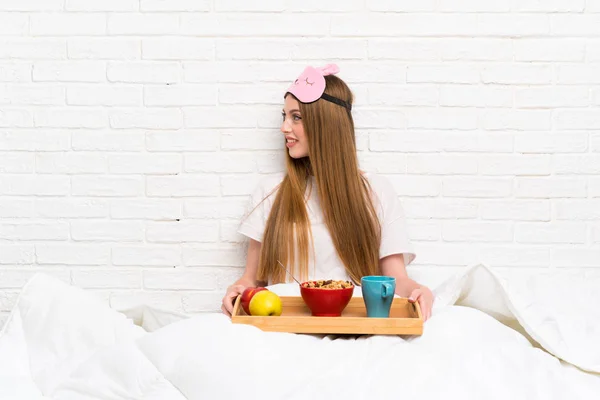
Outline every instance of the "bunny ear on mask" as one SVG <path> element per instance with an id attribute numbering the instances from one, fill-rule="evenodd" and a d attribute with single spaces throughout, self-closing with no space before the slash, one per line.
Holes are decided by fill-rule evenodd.
<path id="1" fill-rule="evenodd" d="M 321 71 L 322 75 L 325 76 L 335 74 L 339 72 L 340 71 L 339 67 L 335 64 L 328 64 L 323 67 L 321 67 L 315 68 L 319 71 Z"/>
<path id="2" fill-rule="evenodd" d="M 351 104 L 338 98 L 329 95 L 324 92 L 326 86 L 326 82 L 324 76 L 335 74 L 339 72 L 339 67 L 335 64 L 329 64 L 325 66 L 317 68 L 307 66 L 299 77 L 291 84 L 286 93 L 292 93 L 301 103 L 311 103 L 321 98 L 346 108 L 350 111 L 351 109 Z"/>

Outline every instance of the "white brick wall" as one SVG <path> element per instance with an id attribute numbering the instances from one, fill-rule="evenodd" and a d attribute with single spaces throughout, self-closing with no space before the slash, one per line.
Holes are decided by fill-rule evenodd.
<path id="1" fill-rule="evenodd" d="M 278 1 L 206 0 L 3 0 L 0 5 L 0 325 L 23 285 L 36 271 L 44 271 L 73 284 L 88 288 L 116 308 L 141 302 L 188 312 L 217 311 L 224 288 L 241 274 L 245 248 L 235 231 L 249 195 L 261 176 L 282 170 L 282 150 L 278 127 L 283 90 L 305 65 L 337 62 L 356 95 L 355 117 L 359 155 L 363 168 L 389 177 L 403 202 L 418 256 L 413 272 L 440 278 L 471 262 L 483 261 L 518 274 L 548 268 L 600 268 L 600 0 L 424 0 Z"/>

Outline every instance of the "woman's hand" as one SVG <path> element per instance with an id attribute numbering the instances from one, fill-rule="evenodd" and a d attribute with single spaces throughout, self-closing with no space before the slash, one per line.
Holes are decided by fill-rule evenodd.
<path id="1" fill-rule="evenodd" d="M 422 286 L 418 288 L 413 290 L 409 297 L 409 302 L 413 303 L 416 301 L 418 301 L 424 321 L 427 321 L 431 315 L 431 312 L 434 300 L 433 294 L 430 289 L 425 286 Z"/>
<path id="2" fill-rule="evenodd" d="M 234 284 L 228 288 L 224 297 L 222 301 L 222 305 L 221 309 L 223 313 L 230 317 L 231 317 L 233 310 L 234 302 L 238 295 L 241 295 L 246 288 L 246 286 L 239 284 Z"/>

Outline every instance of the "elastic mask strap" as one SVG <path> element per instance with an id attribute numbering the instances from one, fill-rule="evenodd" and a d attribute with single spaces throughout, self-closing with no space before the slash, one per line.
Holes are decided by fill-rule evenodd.
<path id="1" fill-rule="evenodd" d="M 336 104 L 346 108 L 349 111 L 351 111 L 352 105 L 338 98 L 329 95 L 325 93 L 321 94 L 321 98 L 328 101 Z"/>

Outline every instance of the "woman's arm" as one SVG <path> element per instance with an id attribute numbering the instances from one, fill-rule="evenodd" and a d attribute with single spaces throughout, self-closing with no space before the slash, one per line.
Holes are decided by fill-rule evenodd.
<path id="1" fill-rule="evenodd" d="M 222 310 L 226 315 L 231 315 L 233 308 L 233 302 L 237 296 L 243 292 L 248 287 L 264 286 L 268 283 L 256 280 L 258 269 L 258 265 L 261 248 L 261 243 L 253 239 L 250 239 L 247 255 L 245 269 L 242 277 L 232 284 L 227 290 L 222 302 Z"/>
<path id="2" fill-rule="evenodd" d="M 413 290 L 420 288 L 420 285 L 416 282 L 408 277 L 405 266 L 404 259 L 402 254 L 393 254 L 380 260 L 380 267 L 383 275 L 396 278 L 396 294 L 402 297 L 409 297 Z"/>
<path id="3" fill-rule="evenodd" d="M 404 259 L 402 254 L 394 254 L 380 259 L 380 268 L 383 275 L 396 278 L 396 288 L 395 293 L 402 297 L 408 298 L 411 301 L 418 301 L 421 308 L 424 320 L 427 320 L 431 314 L 431 310 L 433 303 L 433 295 L 430 289 L 409 278 L 405 266 Z"/>
<path id="4" fill-rule="evenodd" d="M 247 253 L 246 264 L 244 272 L 241 278 L 232 285 L 241 284 L 245 284 L 245 286 L 250 287 L 262 286 L 266 284 L 266 282 L 261 282 L 256 279 L 258 271 L 258 266 L 259 258 L 261 250 L 261 243 L 253 239 L 250 239 Z"/>

